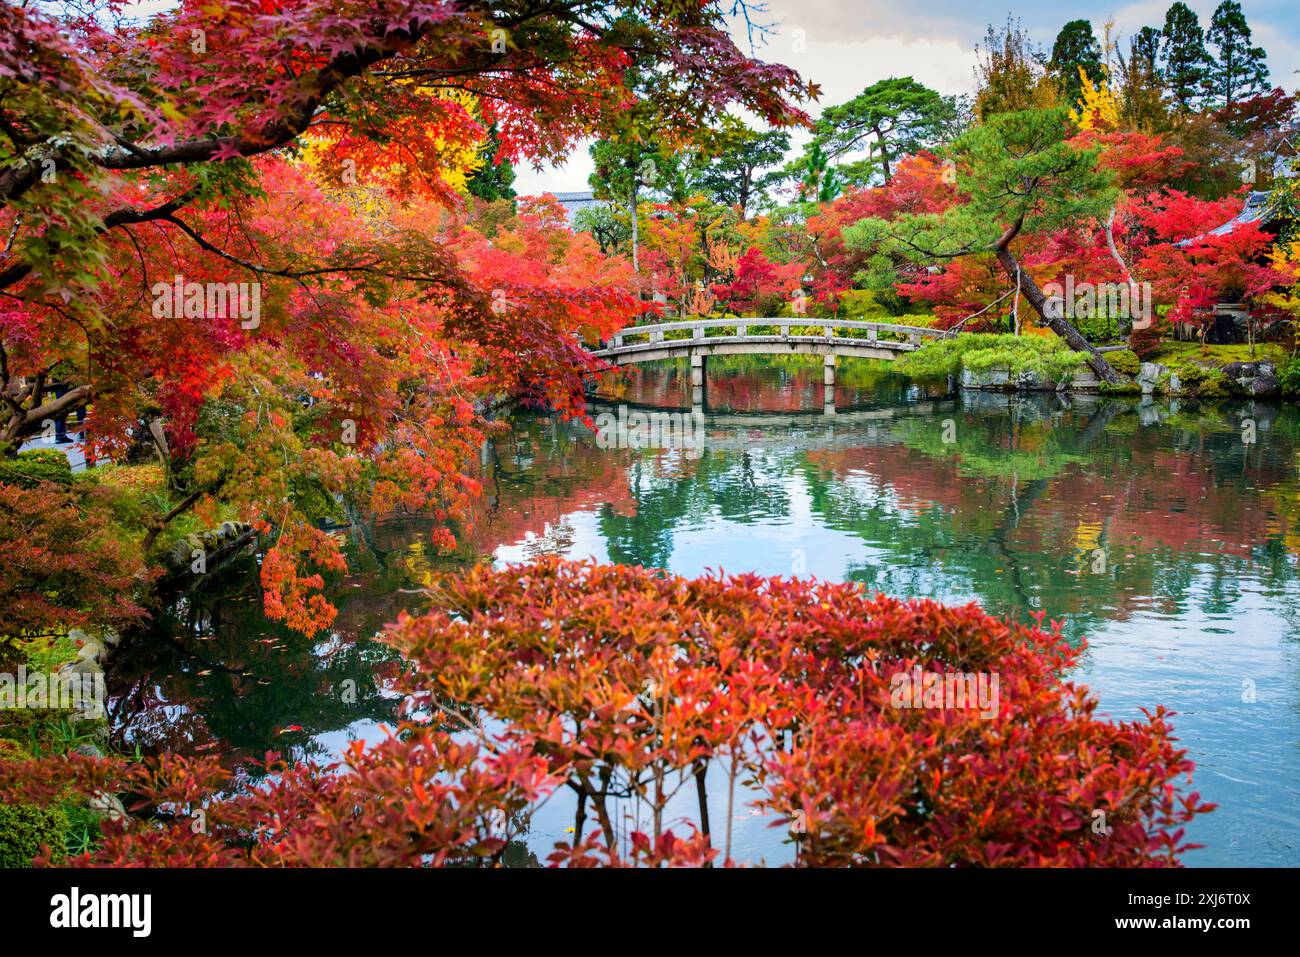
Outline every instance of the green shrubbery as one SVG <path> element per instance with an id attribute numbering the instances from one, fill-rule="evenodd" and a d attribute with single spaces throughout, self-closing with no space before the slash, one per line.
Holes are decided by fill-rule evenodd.
<path id="1" fill-rule="evenodd" d="M 841 294 L 837 316 L 842 319 L 872 321 L 899 321 L 898 317 L 905 315 L 912 306 L 908 301 L 897 295 L 892 286 L 881 289 L 849 289 Z"/>
<path id="2" fill-rule="evenodd" d="M 0 484 L 14 485 L 30 489 L 42 481 L 49 481 L 68 486 L 72 481 L 71 465 L 66 455 L 57 449 L 39 449 L 21 452 L 16 458 L 0 458 Z"/>
<path id="3" fill-rule="evenodd" d="M 50 847 L 55 860 L 61 859 L 66 853 L 65 837 L 69 827 L 67 815 L 61 807 L 44 808 L 31 804 L 0 804 L 0 868 L 29 867 L 44 845 Z"/>
<path id="4" fill-rule="evenodd" d="M 1281 390 L 1284 394 L 1293 395 L 1300 394 L 1300 356 L 1292 355 L 1277 365 L 1276 374 Z"/>
<path id="5" fill-rule="evenodd" d="M 1074 317 L 1071 321 L 1077 330 L 1090 342 L 1106 342 L 1120 339 L 1130 321 L 1104 315 Z"/>
<path id="6" fill-rule="evenodd" d="M 920 378 L 926 378 L 960 374 L 962 368 L 977 372 L 1003 370 L 1012 376 L 1031 371 L 1045 382 L 1058 382 L 1080 369 L 1085 363 L 1084 355 L 1069 350 L 1062 341 L 1054 337 L 995 334 L 964 333 L 952 338 L 933 341 L 899 360 L 899 371 Z"/>
<path id="7" fill-rule="evenodd" d="M 1128 349 L 1106 353 L 1105 357 L 1109 364 L 1119 373 L 1130 376 L 1136 376 L 1140 369 L 1141 361 L 1135 353 Z"/>
<path id="8" fill-rule="evenodd" d="M 62 806 L 56 805 L 46 808 L 33 804 L 0 802 L 0 868 L 29 867 L 43 846 L 49 846 L 55 861 L 61 860 L 66 852 L 66 835 L 70 826 L 67 814 Z M 29 755 L 14 743 L 0 738 L 0 761 L 26 760 Z"/>
<path id="9" fill-rule="evenodd" d="M 1202 376 L 1190 383 L 1186 380 L 1181 380 L 1185 388 L 1190 384 L 1194 386 L 1193 390 L 1197 396 L 1206 398 L 1227 396 L 1232 393 L 1232 384 L 1225 373 L 1218 369 L 1207 369 Z"/>

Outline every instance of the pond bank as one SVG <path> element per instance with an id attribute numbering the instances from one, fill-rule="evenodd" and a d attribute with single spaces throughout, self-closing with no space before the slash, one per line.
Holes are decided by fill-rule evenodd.
<path id="1" fill-rule="evenodd" d="M 987 359 L 974 369 L 962 363 L 957 373 L 949 376 L 950 389 L 1001 392 L 1058 392 L 1195 397 L 1282 398 L 1287 395 L 1279 366 L 1290 358 L 1276 346 L 1261 346 L 1258 354 L 1252 356 L 1245 347 L 1186 347 L 1182 344 L 1171 344 L 1144 362 L 1129 350 L 1118 347 L 1101 350 L 1125 380 L 1120 386 L 1103 383 L 1087 367 L 1062 374 L 1009 365 L 990 364 Z"/>

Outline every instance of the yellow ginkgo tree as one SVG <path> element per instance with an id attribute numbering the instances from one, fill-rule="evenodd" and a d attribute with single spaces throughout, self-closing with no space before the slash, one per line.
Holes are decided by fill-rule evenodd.
<path id="1" fill-rule="evenodd" d="M 1104 76 L 1100 82 L 1093 82 L 1084 69 L 1079 67 L 1081 83 L 1081 95 L 1076 108 L 1070 111 L 1071 118 L 1081 131 L 1111 132 L 1119 128 L 1118 102 L 1110 85 L 1110 73 L 1106 66 L 1102 68 Z"/>

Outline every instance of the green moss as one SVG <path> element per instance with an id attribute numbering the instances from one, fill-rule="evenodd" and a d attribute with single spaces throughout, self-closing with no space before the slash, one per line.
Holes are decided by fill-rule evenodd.
<path id="1" fill-rule="evenodd" d="M 31 639 L 17 642 L 17 647 L 23 654 L 28 671 L 49 673 L 54 671 L 61 665 L 77 659 L 77 647 L 75 641 L 63 634 L 52 641 L 46 638 Z"/>
<path id="2" fill-rule="evenodd" d="M 1221 370 L 1226 364 L 1238 362 L 1273 362 L 1277 368 L 1277 375 L 1284 392 L 1300 393 L 1300 362 L 1291 367 L 1293 371 L 1288 372 L 1288 366 L 1295 361 L 1277 343 L 1258 343 L 1253 349 L 1247 344 L 1200 345 L 1194 342 L 1163 342 L 1150 360 L 1164 366 L 1179 379 L 1180 391 L 1208 398 L 1215 398 L 1240 393 L 1236 387 Z"/>
<path id="3" fill-rule="evenodd" d="M 1130 381 L 1126 381 L 1117 384 L 1113 384 L 1104 382 L 1100 382 L 1098 388 L 1099 393 L 1111 395 L 1136 395 L 1141 393 L 1141 388 L 1136 382 Z"/>
<path id="4" fill-rule="evenodd" d="M 1204 370 L 1200 379 L 1195 385 L 1196 395 L 1202 397 L 1220 397 L 1230 394 L 1230 384 L 1226 374 L 1216 369 Z"/>
<path id="5" fill-rule="evenodd" d="M 1184 370 L 1206 368 L 1218 368 L 1231 362 L 1255 362 L 1266 361 L 1280 364 L 1288 358 L 1286 351 L 1276 343 L 1257 343 L 1253 349 L 1247 344 L 1202 345 L 1194 342 L 1163 341 L 1149 360 L 1166 366 L 1179 374 L 1180 379 L 1185 378 Z"/>
<path id="6" fill-rule="evenodd" d="M 0 483 L 20 486 L 24 488 L 31 488 L 44 480 L 64 485 L 70 485 L 72 481 L 71 465 L 68 459 L 61 451 L 53 449 L 39 449 L 21 452 L 16 458 L 0 458 Z"/>

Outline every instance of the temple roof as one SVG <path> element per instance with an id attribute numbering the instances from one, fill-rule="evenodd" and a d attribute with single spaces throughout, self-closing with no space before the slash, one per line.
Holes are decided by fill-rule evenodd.
<path id="1" fill-rule="evenodd" d="M 602 201 L 595 199 L 592 191 L 583 191 L 579 192 L 555 192 L 551 193 L 565 210 L 568 222 L 572 223 L 577 212 L 581 210 L 606 205 Z"/>
<path id="2" fill-rule="evenodd" d="M 1232 233 L 1240 226 L 1250 223 L 1258 223 L 1262 226 L 1273 218 L 1268 207 L 1269 191 L 1252 191 L 1239 214 L 1219 227 L 1194 237 L 1180 241 L 1175 245 L 1182 247 L 1194 244 L 1212 236 L 1224 236 Z"/>

